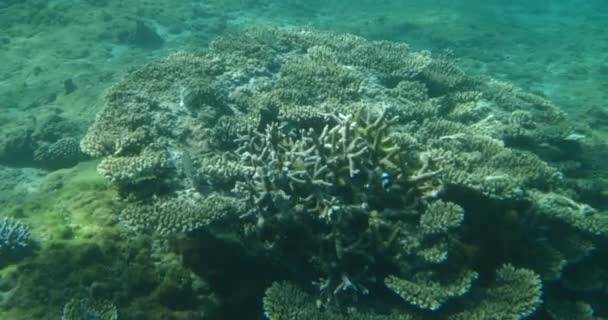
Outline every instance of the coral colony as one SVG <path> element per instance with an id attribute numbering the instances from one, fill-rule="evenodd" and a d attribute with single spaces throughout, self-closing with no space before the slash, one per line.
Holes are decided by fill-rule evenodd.
<path id="1" fill-rule="evenodd" d="M 255 28 L 218 38 L 204 54 L 179 53 L 140 69 L 109 90 L 104 107 L 80 144 L 87 155 L 103 158 L 97 170 L 117 187 L 124 205 L 119 217 L 123 223 L 134 230 L 168 237 L 221 225 L 232 229 L 245 251 L 252 255 L 269 257 L 292 275 L 267 287 L 263 306 L 268 319 L 414 319 L 426 316 L 439 319 L 484 319 L 484 314 L 503 319 L 521 319 L 541 308 L 558 308 L 575 275 L 562 272 L 592 252 L 597 237 L 606 235 L 607 219 L 571 197 L 558 165 L 573 154 L 542 158 L 537 154 L 551 145 L 557 151 L 562 143 L 575 143 L 564 115 L 550 102 L 504 83 L 468 77 L 448 59 L 410 50 L 408 45 L 332 33 Z M 493 246 L 498 234 L 506 237 L 500 254 Z M 512 235 L 501 231 L 506 222 L 520 232 Z"/>
<path id="2" fill-rule="evenodd" d="M 30 244 L 30 231 L 28 227 L 24 224 L 18 220 L 10 217 L 3 217 L 0 221 L 0 253 L 4 253 L 26 247 Z"/>

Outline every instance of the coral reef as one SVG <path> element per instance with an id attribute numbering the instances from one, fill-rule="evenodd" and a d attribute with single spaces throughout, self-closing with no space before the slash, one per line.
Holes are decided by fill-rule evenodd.
<path id="1" fill-rule="evenodd" d="M 241 136 L 244 145 L 236 151 L 242 156 L 243 165 L 255 173 L 244 183 L 237 184 L 237 190 L 249 199 L 250 211 L 243 217 L 250 216 L 255 223 L 262 241 L 277 255 L 286 254 L 290 242 L 302 241 L 298 249 L 313 257 L 311 261 L 319 277 L 318 286 L 324 305 L 339 306 L 356 301 L 363 295 L 367 295 L 382 269 L 403 269 L 399 273 L 406 277 L 414 277 L 414 269 L 443 262 L 448 258 L 448 249 L 457 236 L 449 231 L 459 226 L 463 219 L 463 209 L 452 203 L 435 200 L 425 194 L 436 194 L 430 187 L 440 185 L 434 181 L 439 172 L 428 169 L 428 158 L 408 159 L 408 154 L 391 142 L 389 125 L 395 119 L 386 119 L 385 113 L 373 116 L 361 110 L 355 114 L 347 116 L 332 116 L 319 134 L 312 131 L 284 131 L 270 124 L 264 134 Z M 464 282 L 460 295 L 465 293 L 471 280 L 477 276 L 470 271 L 465 278 L 453 281 Z M 401 286 L 392 281 L 389 287 L 402 294 Z M 422 303 L 421 308 L 436 309 L 439 307 Z"/>
<path id="2" fill-rule="evenodd" d="M 225 217 L 235 211 L 238 205 L 234 199 L 230 199 L 217 195 L 211 195 L 205 198 L 198 193 L 191 191 L 186 191 L 177 193 L 174 197 L 166 198 L 168 199 L 156 197 L 143 204 L 134 203 L 129 205 L 121 211 L 121 219 L 129 226 L 135 229 L 143 230 L 148 229 L 160 234 L 169 234 L 184 233 L 201 228 Z"/>
<path id="3" fill-rule="evenodd" d="M 79 144 L 82 133 L 82 126 L 61 116 L 56 110 L 36 118 L 32 116 L 23 120 L 1 126 L 0 131 L 3 135 L 0 139 L 0 164 L 17 167 L 34 167 L 49 170 L 54 170 L 72 167 L 88 157 L 80 150 Z"/>
<path id="4" fill-rule="evenodd" d="M 522 269 L 518 269 L 510 265 L 503 265 L 497 272 L 495 283 L 484 290 L 484 299 L 478 302 L 474 302 L 474 305 L 463 312 L 458 313 L 450 317 L 451 320 L 478 319 L 522 319 L 527 317 L 533 313 L 541 303 L 542 285 L 539 277 L 533 271 Z"/>
<path id="5" fill-rule="evenodd" d="M 34 152 L 34 162 L 45 168 L 55 169 L 72 167 L 85 158 L 84 154 L 81 152 L 80 147 L 79 140 L 72 137 L 65 137 L 67 138 L 62 138 L 52 143 L 41 144 Z"/>
<path id="6" fill-rule="evenodd" d="M 409 320 L 416 319 L 415 317 L 404 313 L 394 313 L 384 316 L 366 313 L 338 314 L 323 311 L 317 307 L 314 296 L 309 295 L 296 286 L 289 283 L 274 283 L 266 292 L 264 299 L 264 307 L 266 317 L 271 320 L 285 320 L 289 319 L 308 320 L 316 319 L 339 320 L 349 319 L 362 320 Z"/>
<path id="7" fill-rule="evenodd" d="M 533 272 L 523 269 L 517 269 L 510 265 L 504 265 L 497 272 L 496 280 L 489 288 L 484 289 L 483 300 L 479 301 L 469 301 L 470 306 L 467 311 L 455 314 L 447 318 L 451 320 L 472 319 L 523 319 L 532 314 L 541 302 L 541 281 Z M 345 314 L 333 314 L 319 309 L 315 302 L 315 298 L 296 286 L 289 283 L 274 283 L 266 292 L 264 299 L 264 307 L 265 315 L 271 320 L 299 319 L 303 320 L 312 319 L 326 319 L 330 320 L 349 319 L 400 320 L 419 319 L 421 315 L 402 310 L 396 309 L 385 315 L 371 314 L 364 312 L 353 312 Z M 426 299 L 432 298 L 425 293 L 433 292 L 432 287 L 419 287 L 415 295 L 423 305 L 427 302 L 429 308 L 435 304 Z M 449 290 L 436 290 L 431 295 L 444 294 L 449 294 Z"/>
<path id="8" fill-rule="evenodd" d="M 505 83 L 467 76 L 448 57 L 413 51 L 406 45 L 323 32 L 253 28 L 217 39 L 207 51 L 199 54 L 179 53 L 134 72 L 107 92 L 104 108 L 81 141 L 81 149 L 90 156 L 103 158 L 97 170 L 118 188 L 121 200 L 120 221 L 141 232 L 196 242 L 196 232 L 222 232 L 216 237 L 237 243 L 242 250 L 285 272 L 266 292 L 265 309 L 269 319 L 399 319 L 420 318 L 447 319 L 521 319 L 533 314 L 552 315 L 564 310 L 541 302 L 541 295 L 555 298 L 585 292 L 576 303 L 580 310 L 600 310 L 606 293 L 586 287 L 573 271 L 581 261 L 598 259 L 596 250 L 608 234 L 608 207 L 593 207 L 577 196 L 565 168 L 583 160 L 575 150 L 583 147 L 567 117 L 551 102 Z"/>
<path id="9" fill-rule="evenodd" d="M 0 257 L 8 254 L 12 251 L 27 247 L 32 241 L 29 227 L 18 220 L 10 217 L 5 216 L 0 221 Z"/>
<path id="10" fill-rule="evenodd" d="M 116 320 L 118 319 L 118 315 L 116 307 L 110 301 L 93 301 L 89 299 L 73 299 L 64 305 L 63 313 L 61 319 L 64 320 L 76 320 L 93 319 Z"/>

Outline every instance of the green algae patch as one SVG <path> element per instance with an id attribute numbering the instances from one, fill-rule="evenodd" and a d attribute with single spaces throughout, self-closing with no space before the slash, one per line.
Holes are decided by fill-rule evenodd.
<path id="1" fill-rule="evenodd" d="M 0 319 L 27 319 L 38 318 L 48 313 L 53 302 L 61 306 L 65 297 L 58 293 L 65 288 L 57 283 L 73 284 L 84 281 L 83 274 L 97 273 L 104 260 L 108 263 L 108 256 L 120 231 L 114 227 L 112 220 L 112 210 L 115 191 L 95 171 L 96 162 L 84 162 L 73 168 L 56 171 L 45 177 L 37 191 L 26 197 L 16 199 L 4 210 L 7 215 L 17 217 L 29 226 L 36 246 L 30 255 L 17 263 L 4 266 L 0 271 L 0 280 L 2 287 L 0 294 Z M 46 295 L 44 302 L 38 301 L 42 292 Z M 87 271 L 80 275 L 77 271 Z"/>
<path id="2" fill-rule="evenodd" d="M 54 171 L 44 178 L 37 190 L 25 198 L 13 200 L 4 211 L 7 215 L 17 217 L 29 226 L 36 245 L 30 255 L 17 262 L 0 266 L 0 319 L 72 319 L 75 303 L 83 303 L 79 312 L 89 307 L 95 309 L 99 303 L 112 312 L 119 308 L 122 319 L 131 315 L 141 319 L 203 319 L 214 311 L 218 302 L 204 280 L 182 266 L 177 255 L 169 252 L 166 245 L 144 235 L 128 238 L 128 230 L 116 224 L 115 215 L 117 190 L 96 172 L 97 161 L 83 162 L 73 168 Z M 170 298 L 177 293 L 188 296 L 177 304 L 175 300 Z M 183 280 L 175 282 L 176 275 Z"/>
<path id="3" fill-rule="evenodd" d="M 112 226 L 112 209 L 114 205 L 113 200 L 116 195 L 114 190 L 98 174 L 95 169 L 95 162 L 85 162 L 71 169 L 61 170 L 49 174 L 40 186 L 40 190 L 29 199 L 15 206 L 13 210 L 22 211 L 25 219 L 31 227 L 35 238 L 40 242 L 42 247 L 49 245 L 54 241 L 62 240 L 81 241 L 92 241 L 96 238 L 100 237 L 104 230 Z"/>

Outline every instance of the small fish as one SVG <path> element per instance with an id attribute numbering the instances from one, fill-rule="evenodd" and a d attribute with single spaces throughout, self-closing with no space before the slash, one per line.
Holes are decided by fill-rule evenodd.
<path id="1" fill-rule="evenodd" d="M 384 172 L 383 174 L 382 172 L 381 181 L 382 187 L 386 192 L 390 192 L 390 188 L 392 181 L 390 176 L 388 173 Z"/>

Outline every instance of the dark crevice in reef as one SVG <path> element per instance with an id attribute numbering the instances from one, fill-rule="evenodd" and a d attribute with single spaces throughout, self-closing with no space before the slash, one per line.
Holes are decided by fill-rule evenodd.
<path id="1" fill-rule="evenodd" d="M 262 257 L 253 255 L 248 252 L 239 243 L 215 236 L 209 232 L 196 232 L 191 238 L 185 239 L 177 244 L 184 258 L 184 265 L 208 281 L 210 287 L 214 293 L 218 295 L 220 302 L 218 314 L 218 319 L 234 320 L 241 319 L 262 319 L 262 299 L 265 289 L 275 281 L 288 278 L 289 274 L 285 269 L 273 264 L 268 260 Z"/>
<path id="2" fill-rule="evenodd" d="M 512 260 L 520 246 L 516 241 L 524 241 L 528 238 L 525 234 L 527 229 L 522 223 L 518 215 L 528 209 L 529 203 L 522 201 L 515 201 L 493 200 L 468 188 L 448 188 L 442 197 L 446 201 L 458 203 L 466 212 L 461 242 L 465 248 L 464 255 L 470 254 L 473 259 L 472 264 L 474 269 L 480 272 L 480 282 L 492 281 L 494 272 L 498 267 Z"/>

